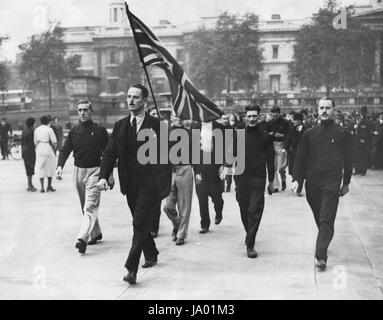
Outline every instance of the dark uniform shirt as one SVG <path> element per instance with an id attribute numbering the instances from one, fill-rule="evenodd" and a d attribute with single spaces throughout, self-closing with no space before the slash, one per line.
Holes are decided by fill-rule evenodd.
<path id="1" fill-rule="evenodd" d="M 91 168 L 100 166 L 102 153 L 105 148 L 108 141 L 108 134 L 105 128 L 90 121 L 84 123 L 80 122 L 71 129 L 66 140 L 65 141 L 58 158 L 58 166 L 64 167 L 65 162 L 72 151 L 75 160 L 74 162 L 75 166 L 82 168 Z"/>
<path id="2" fill-rule="evenodd" d="M 258 124 L 257 126 L 253 127 L 246 127 L 245 132 L 245 169 L 242 175 L 235 178 L 240 178 L 240 176 L 249 177 L 253 177 L 262 179 L 266 179 L 266 164 L 267 166 L 268 178 L 269 182 L 274 181 L 274 174 L 275 168 L 274 159 L 275 155 L 272 140 L 270 136 L 268 136 L 264 129 L 264 126 Z"/>
<path id="3" fill-rule="evenodd" d="M 307 130 L 300 141 L 294 164 L 293 173 L 294 180 L 301 182 L 309 175 L 316 178 L 318 184 L 324 185 L 331 184 L 335 184 L 343 178 L 343 184 L 348 185 L 350 181 L 352 173 L 352 142 L 350 133 L 339 125 L 335 124 L 333 120 L 332 120 L 321 123 L 322 124 Z"/>
<path id="4" fill-rule="evenodd" d="M 8 133 L 10 133 L 11 136 L 12 134 L 12 130 L 10 125 L 7 121 L 4 125 L 1 122 L 0 125 L 0 138 L 3 139 L 8 139 L 9 137 Z"/>
<path id="5" fill-rule="evenodd" d="M 269 135 L 271 135 L 273 139 L 273 141 L 284 141 L 286 138 L 290 128 L 289 122 L 281 117 L 276 121 L 272 120 L 266 124 L 266 129 Z M 283 137 L 276 137 L 275 135 L 276 133 L 283 134 Z"/>

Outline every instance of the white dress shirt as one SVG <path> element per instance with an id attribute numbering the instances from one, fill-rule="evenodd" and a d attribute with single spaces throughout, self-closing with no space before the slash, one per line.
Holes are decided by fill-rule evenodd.
<path id="1" fill-rule="evenodd" d="M 139 131 L 142 124 L 145 118 L 145 113 L 146 115 L 145 111 L 140 114 L 135 116 L 134 117 L 131 113 L 130 123 L 132 126 L 133 119 L 136 118 L 136 126 L 137 130 L 136 134 Z"/>

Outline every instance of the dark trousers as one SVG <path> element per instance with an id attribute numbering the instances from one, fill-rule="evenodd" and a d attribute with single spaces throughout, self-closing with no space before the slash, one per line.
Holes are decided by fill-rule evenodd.
<path id="1" fill-rule="evenodd" d="M 239 177 L 236 181 L 236 199 L 239 205 L 240 209 L 241 218 L 244 228 L 246 232 L 246 238 L 245 242 L 248 248 L 252 248 L 254 247 L 256 235 L 260 224 L 264 209 L 264 203 L 265 179 L 263 179 L 252 177 Z"/>
<path id="2" fill-rule="evenodd" d="M 1 154 L 3 158 L 8 158 L 8 139 L 1 138 L 0 140 L 0 144 Z"/>
<path id="3" fill-rule="evenodd" d="M 159 229 L 160 218 L 161 212 L 161 200 L 157 205 L 155 209 L 154 210 L 154 217 L 152 227 L 150 231 L 156 233 L 158 233 Z"/>
<path id="4" fill-rule="evenodd" d="M 152 176 L 148 176 L 141 181 L 134 180 L 129 183 L 127 194 L 127 201 L 133 217 L 133 234 L 132 245 L 125 266 L 130 271 L 137 272 L 140 258 L 142 251 L 143 251 L 146 260 L 156 260 L 158 253 L 155 243 L 150 233 L 154 218 L 155 212 L 155 208 L 157 208 L 160 201 L 159 193 L 154 180 Z"/>
<path id="5" fill-rule="evenodd" d="M 355 153 L 355 172 L 358 174 L 366 174 L 369 163 L 369 149 L 367 144 L 360 142 L 356 144 Z"/>
<path id="6" fill-rule="evenodd" d="M 196 191 L 199 203 L 200 214 L 201 218 L 201 228 L 209 228 L 210 224 L 209 210 L 208 197 L 210 196 L 213 202 L 216 214 L 216 218 L 222 217 L 223 206 L 224 202 L 222 198 L 222 186 L 221 181 L 218 176 L 214 176 L 202 175 L 202 182 L 198 184 L 196 182 Z"/>
<path id="7" fill-rule="evenodd" d="M 339 191 L 340 181 L 338 180 L 329 183 L 329 185 L 323 184 L 318 184 L 315 179 L 311 179 L 308 177 L 305 184 L 307 200 L 313 212 L 315 221 L 318 228 L 315 257 L 318 259 L 323 259 L 327 262 L 327 251 L 334 234 L 334 226 L 339 200 Z"/>
<path id="8" fill-rule="evenodd" d="M 383 146 L 378 144 L 374 144 L 372 147 L 371 156 L 371 163 L 374 167 L 375 169 L 379 169 L 383 168 Z"/>

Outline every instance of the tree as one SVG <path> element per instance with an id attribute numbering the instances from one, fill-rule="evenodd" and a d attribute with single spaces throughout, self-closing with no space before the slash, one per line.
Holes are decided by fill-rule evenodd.
<path id="1" fill-rule="evenodd" d="M 11 75 L 10 71 L 6 62 L 0 62 L 0 91 L 6 91 L 9 83 L 11 79 Z"/>
<path id="2" fill-rule="evenodd" d="M 21 62 L 19 66 L 20 73 L 25 83 L 32 89 L 41 89 L 48 92 L 49 102 L 49 108 L 52 108 L 52 85 L 56 82 L 61 82 L 67 80 L 69 76 L 75 73 L 80 64 L 81 56 L 73 55 L 65 58 L 65 46 L 63 40 L 63 29 L 56 25 L 53 29 L 38 35 L 32 36 L 29 42 L 20 45 L 21 55 Z"/>
<path id="3" fill-rule="evenodd" d="M 7 90 L 8 83 L 10 82 L 11 78 L 11 73 L 8 66 L 9 63 L 6 61 L 2 61 L 4 62 L 0 62 L 0 91 L 4 91 Z M 2 41 L 7 39 L 7 37 L 0 37 L 0 47 L 2 43 Z"/>
<path id="4" fill-rule="evenodd" d="M 375 65 L 374 58 L 375 54 L 376 34 L 368 28 L 353 20 L 349 11 L 347 13 L 347 29 L 343 30 L 336 30 L 332 25 L 334 18 L 337 14 L 334 10 L 337 5 L 336 1 L 328 0 L 325 7 L 320 9 L 318 13 L 314 18 L 313 24 L 303 26 L 298 34 L 294 48 L 294 56 L 293 61 L 290 65 L 290 72 L 291 76 L 294 81 L 299 81 L 302 86 L 315 90 L 324 86 L 328 95 L 332 88 L 342 86 L 348 88 L 354 88 L 371 84 L 374 75 Z"/>
<path id="5" fill-rule="evenodd" d="M 190 54 L 190 69 L 191 79 L 201 86 L 207 89 L 210 94 L 217 94 L 226 86 L 223 82 L 226 78 L 226 84 L 227 92 L 230 93 L 230 84 L 232 80 L 237 80 L 242 88 L 251 89 L 258 73 L 261 69 L 262 52 L 259 47 L 258 18 L 255 14 L 249 13 L 242 17 L 231 15 L 226 12 L 219 16 L 214 29 L 210 29 L 202 28 L 193 34 L 187 45 L 187 49 Z"/>

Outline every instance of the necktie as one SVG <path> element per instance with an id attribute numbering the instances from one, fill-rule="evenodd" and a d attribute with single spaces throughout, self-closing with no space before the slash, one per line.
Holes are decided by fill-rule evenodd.
<path id="1" fill-rule="evenodd" d="M 137 128 L 136 117 L 134 117 L 131 124 L 132 131 L 134 136 L 136 136 L 137 132 Z"/>

